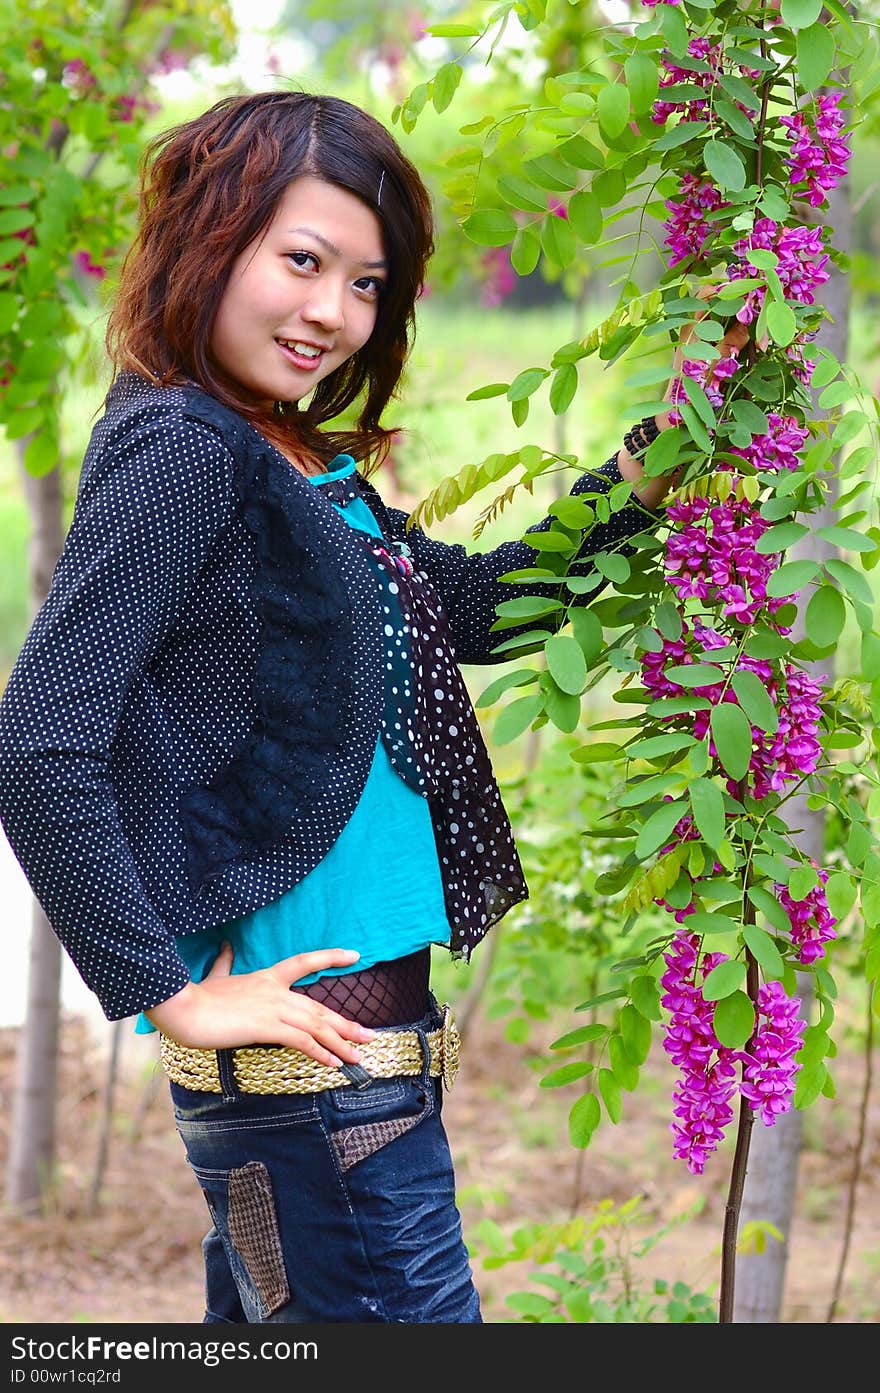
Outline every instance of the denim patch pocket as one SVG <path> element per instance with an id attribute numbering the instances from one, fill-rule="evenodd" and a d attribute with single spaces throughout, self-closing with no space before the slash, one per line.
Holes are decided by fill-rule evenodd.
<path id="1" fill-rule="evenodd" d="M 338 1114 L 361 1114 L 355 1124 L 342 1127 L 330 1127 L 330 1137 L 340 1169 L 344 1173 L 395 1139 L 414 1128 L 433 1111 L 434 1097 L 432 1088 L 426 1092 L 418 1080 L 393 1079 L 375 1081 L 362 1091 L 354 1088 L 333 1090 L 332 1102 Z M 373 1113 L 372 1117 L 365 1116 L 368 1110 Z"/>
<path id="2" fill-rule="evenodd" d="M 264 1320 L 290 1301 L 291 1295 L 285 1266 L 270 1174 L 263 1162 L 253 1161 L 227 1172 L 206 1171 L 193 1167 L 206 1199 L 214 1224 L 224 1243 L 232 1272 L 244 1306 L 253 1306 L 259 1318 Z"/>

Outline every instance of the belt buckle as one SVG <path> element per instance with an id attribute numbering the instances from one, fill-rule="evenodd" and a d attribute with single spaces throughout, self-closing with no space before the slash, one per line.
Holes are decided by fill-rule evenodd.
<path id="1" fill-rule="evenodd" d="M 449 1004 L 445 1003 L 442 1008 L 443 1014 L 441 1033 L 441 1046 L 442 1062 L 441 1069 L 443 1084 L 448 1091 L 452 1088 L 459 1068 L 461 1044 L 461 1038 Z"/>

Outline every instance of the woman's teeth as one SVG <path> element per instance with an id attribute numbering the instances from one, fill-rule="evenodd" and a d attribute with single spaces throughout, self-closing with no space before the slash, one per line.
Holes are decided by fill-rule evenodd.
<path id="1" fill-rule="evenodd" d="M 300 342 L 285 340 L 278 340 L 282 345 L 302 356 L 311 357 L 318 357 L 323 350 Z"/>

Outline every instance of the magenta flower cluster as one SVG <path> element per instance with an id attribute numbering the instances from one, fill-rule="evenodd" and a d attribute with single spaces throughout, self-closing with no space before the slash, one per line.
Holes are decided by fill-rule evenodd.
<path id="1" fill-rule="evenodd" d="M 663 554 L 665 580 L 676 597 L 682 628 L 678 639 L 661 638 L 660 651 L 640 654 L 643 687 L 655 698 L 691 698 L 701 709 L 660 718 L 708 743 L 709 756 L 722 768 L 710 720 L 719 703 L 740 703 L 733 679 L 742 672 L 756 676 L 776 712 L 775 730 L 765 730 L 740 683 L 750 735 L 748 771 L 742 781 L 727 777 L 728 794 L 760 801 L 784 794 L 819 767 L 823 679 L 809 676 L 791 661 L 750 658 L 730 645 L 754 623 L 787 635 L 780 611 L 798 597 L 768 595 L 768 584 L 783 555 L 758 550 L 770 525 L 740 487 L 740 477 L 796 470 L 810 433 L 793 415 L 770 410 L 765 434 L 752 436 L 746 448 L 725 440 L 726 461 L 714 467 L 731 481 L 708 497 L 680 494 L 666 509 L 671 528 Z M 663 1005 L 670 1014 L 663 1047 L 681 1072 L 673 1094 L 674 1154 L 699 1175 L 732 1118 L 739 1068 L 741 1096 L 768 1126 L 792 1104 L 805 1021 L 779 981 L 768 981 L 757 991 L 755 1027 L 745 1050 L 722 1047 L 714 1032 L 714 1004 L 703 999 L 704 980 L 725 955 L 701 953 L 701 938 L 686 927 L 699 902 L 700 877 L 690 877 L 692 893 L 686 905 L 657 899 L 679 926 L 664 956 Z M 707 171 L 691 164 L 665 203 L 664 243 L 670 268 L 724 260 L 728 281 L 754 280 L 759 284 L 744 290 L 737 319 L 746 326 L 758 320 L 769 294 L 795 306 L 814 306 L 831 270 L 822 226 L 788 226 L 768 216 L 758 217 L 750 232 L 733 243 L 713 235 L 728 226 L 718 215 L 730 202 Z M 728 122 L 720 129 L 716 97 L 734 105 L 751 121 L 757 113 L 745 90 L 724 80 L 726 73 L 749 82 L 761 76 L 711 38 L 691 37 L 684 60 L 664 52 L 653 122 L 702 122 L 709 135 L 729 139 Z M 848 170 L 851 154 L 840 92 L 815 96 L 780 121 L 782 162 L 794 198 L 819 208 Z M 699 385 L 722 423 L 739 366 L 737 355 L 730 352 L 716 363 L 685 359 L 672 394 L 672 423 L 687 423 L 700 440 L 703 432 L 691 412 L 700 410 Z M 774 892 L 787 915 L 794 958 L 806 968 L 821 958 L 836 929 L 826 898 L 827 873 L 817 867 L 818 881 L 802 899 L 794 900 L 786 884 L 776 883 Z M 806 351 L 813 334 L 800 329 L 788 346 L 775 346 L 796 382 L 809 387 L 814 366 Z M 675 680 L 670 671 L 695 664 L 717 666 L 718 677 L 696 688 Z M 691 815 L 678 820 L 670 845 L 680 845 L 699 836 Z M 641 0 L 647 9 L 679 0 Z M 719 629 L 711 626 L 711 613 L 719 615 Z M 730 456 L 742 458 L 741 472 Z M 713 664 L 714 652 L 728 650 Z"/>
<path id="2" fill-rule="evenodd" d="M 752 748 L 747 778 L 751 795 L 758 800 L 779 792 L 815 770 L 822 754 L 818 731 L 821 715 L 822 686 L 791 663 L 781 662 L 778 675 L 769 661 L 739 655 L 733 671 L 750 671 L 759 677 L 777 711 L 778 729 L 771 735 L 750 722 Z M 643 686 L 656 697 L 681 697 L 691 690 L 668 676 L 666 669 L 698 663 L 712 664 L 712 651 L 728 646 L 728 640 L 714 629 L 696 619 L 691 626 L 684 616 L 681 638 L 663 640 L 660 652 L 644 652 L 640 658 Z M 696 695 L 710 703 L 710 710 L 701 709 L 687 716 L 665 716 L 666 721 L 687 721 L 696 740 L 708 739 L 709 754 L 717 760 L 717 751 L 711 735 L 711 707 L 721 702 L 737 702 L 736 694 L 726 675 L 696 689 Z M 728 779 L 728 791 L 735 796 L 739 787 L 734 779 Z"/>
<path id="3" fill-rule="evenodd" d="M 743 1063 L 743 1078 L 740 1087 L 743 1096 L 763 1123 L 768 1126 L 773 1125 L 780 1114 L 789 1111 L 794 1093 L 797 1074 L 802 1067 L 796 1058 L 807 1022 L 799 1016 L 800 1002 L 798 998 L 790 998 L 778 980 L 765 982 L 758 990 L 756 1005 L 757 1026 L 752 1038 L 748 1052 L 739 1052 Z"/>
<path id="4" fill-rule="evenodd" d="M 840 136 L 845 124 L 845 117 L 841 109 L 842 93 L 835 92 L 819 95 L 813 111 L 803 109 L 790 116 L 782 116 L 779 123 L 788 131 L 792 143 L 790 155 L 786 162 L 792 185 L 811 206 L 818 207 L 826 202 L 828 194 L 846 175 L 851 157 L 850 143 Z"/>
<path id="5" fill-rule="evenodd" d="M 665 206 L 671 216 L 665 225 L 666 235 L 663 243 L 671 252 L 669 264 L 672 268 L 681 261 L 700 255 L 711 230 L 711 224 L 706 215 L 729 205 L 712 182 L 695 174 L 687 173 L 681 177 L 678 200 L 666 200 Z"/>
<path id="6" fill-rule="evenodd" d="M 829 279 L 830 273 L 826 268 L 830 256 L 824 251 L 823 228 L 802 226 L 792 228 L 781 226 L 769 218 L 758 219 L 750 235 L 734 243 L 734 251 L 739 259 L 728 267 L 728 278 L 732 281 L 741 278 L 761 277 L 762 273 L 749 259 L 749 253 L 755 249 L 769 250 L 778 257 L 776 269 L 786 301 L 807 305 L 814 304 L 817 289 Z M 736 315 L 742 324 L 750 324 L 759 315 L 767 290 L 762 286 L 747 292 L 745 305 Z"/>
<path id="7" fill-rule="evenodd" d="M 684 122 L 703 120 L 715 125 L 718 119 L 712 108 L 713 91 L 717 86 L 723 73 L 723 55 L 721 47 L 712 43 L 708 38 L 698 37 L 688 43 L 688 55 L 695 63 L 686 67 L 676 63 L 670 54 L 664 53 L 662 61 L 664 70 L 660 78 L 660 92 L 681 83 L 702 88 L 706 95 L 698 98 L 690 97 L 684 100 L 667 100 L 661 96 L 655 100 L 652 110 L 652 119 L 655 124 L 664 124 L 672 114 L 678 114 Z M 759 76 L 757 71 L 741 64 L 731 66 L 739 76 L 755 78 Z M 736 101 L 736 105 L 748 118 L 756 115 L 756 109 Z"/>
<path id="8" fill-rule="evenodd" d="M 699 497 L 670 505 L 667 510 L 668 519 L 680 525 L 666 541 L 664 562 L 666 579 L 681 600 L 695 598 L 721 607 L 722 613 L 743 624 L 752 623 L 763 608 L 771 615 L 783 605 L 784 599 L 767 598 L 766 589 L 768 578 L 780 563 L 779 553 L 758 553 L 754 547 L 769 525 L 747 500 L 732 496 L 721 503 Z"/>
<path id="9" fill-rule="evenodd" d="M 679 931 L 664 956 L 667 968 L 660 980 L 664 991 L 660 1001 L 670 1014 L 664 1038 L 664 1049 L 681 1073 L 673 1092 L 673 1152 L 676 1159 L 684 1160 L 691 1174 L 702 1174 L 707 1159 L 717 1148 L 733 1116 L 732 1100 L 737 1088 L 735 1052 L 720 1045 L 715 1035 L 713 1022 L 714 1006 L 702 996 L 702 984 L 710 971 L 727 957 L 723 954 L 706 954 L 701 960 L 699 935 Z"/>
<path id="10" fill-rule="evenodd" d="M 791 925 L 791 937 L 796 949 L 799 962 L 806 967 L 824 956 L 826 942 L 834 938 L 837 920 L 830 913 L 825 892 L 828 876 L 826 871 L 816 867 L 819 881 L 802 900 L 793 900 L 786 886 L 777 884 L 775 888 L 780 902 L 787 912 Z"/>
<path id="11" fill-rule="evenodd" d="M 691 1174 L 702 1174 L 708 1157 L 716 1151 L 733 1117 L 732 1101 L 737 1091 L 737 1066 L 742 1065 L 741 1094 L 765 1125 L 772 1125 L 778 1116 L 790 1109 L 800 1065 L 796 1058 L 807 1023 L 799 1016 L 800 1000 L 788 997 L 780 981 L 770 981 L 759 988 L 756 1004 L 756 1025 L 747 1049 L 738 1051 L 720 1044 L 714 1030 L 714 1003 L 704 999 L 702 987 L 711 971 L 728 957 L 722 953 L 700 954 L 700 936 L 679 930 L 663 957 L 667 967 L 661 978 L 661 1003 L 670 1014 L 663 1048 L 681 1072 L 673 1091 L 673 1151 L 676 1158 L 684 1160 Z"/>

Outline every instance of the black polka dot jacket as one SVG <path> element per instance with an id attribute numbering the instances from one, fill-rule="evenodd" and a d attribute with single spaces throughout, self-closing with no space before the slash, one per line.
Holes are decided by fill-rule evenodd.
<path id="1" fill-rule="evenodd" d="M 22 648 L 0 703 L 0 818 L 12 848 L 56 933 L 111 1021 L 165 1001 L 189 981 L 173 936 L 212 926 L 274 901 L 319 863 L 350 818 L 368 776 L 383 707 L 383 635 L 375 566 L 331 502 L 240 417 L 197 388 L 157 388 L 131 373 L 114 382 L 84 459 L 73 521 L 47 597 Z M 537 553 L 524 542 L 509 542 L 484 555 L 431 539 L 359 479 L 363 495 L 390 539 L 407 540 L 416 567 L 432 581 L 448 620 L 458 663 L 497 662 L 492 650 L 507 633 L 491 632 L 496 604 L 513 593 L 500 575 L 535 563 Z M 632 505 L 589 533 L 590 553 L 644 529 L 646 512 Z M 575 482 L 572 492 L 607 491 L 620 476 L 613 462 Z"/>

